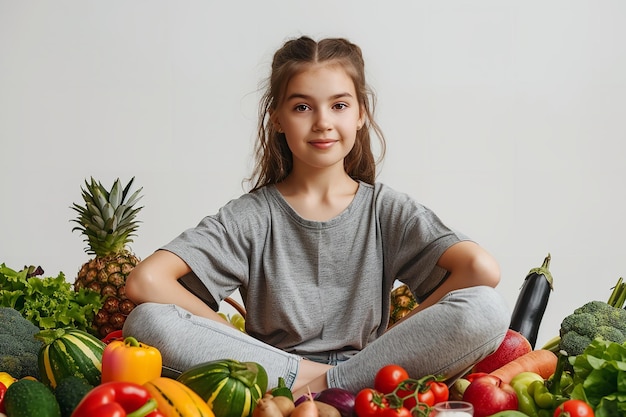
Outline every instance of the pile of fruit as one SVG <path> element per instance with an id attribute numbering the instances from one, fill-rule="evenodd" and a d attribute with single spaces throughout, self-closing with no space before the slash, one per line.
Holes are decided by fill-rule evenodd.
<path id="1" fill-rule="evenodd" d="M 269 387 L 266 371 L 260 363 L 224 359 L 199 364 L 175 377 L 168 377 L 163 371 L 161 355 L 158 350 L 132 337 L 121 338 L 121 329 L 127 316 L 135 306 L 125 295 L 126 277 L 140 260 L 126 247 L 136 232 L 140 189 L 131 194 L 132 179 L 124 188 L 118 179 L 109 191 L 92 178 L 82 191 L 84 204 L 71 206 L 79 215 L 74 220 L 88 245 L 85 252 L 94 256 L 80 268 L 72 288 L 62 273 L 55 277 L 42 277 L 42 268 L 26 267 L 19 272 L 0 264 L 0 417 L 406 417 L 435 416 L 434 406 L 450 401 L 461 401 L 473 405 L 473 417 L 590 417 L 626 416 L 626 284 L 619 280 L 607 302 L 592 301 L 574 311 L 563 320 L 559 334 L 540 349 L 534 349 L 540 323 L 553 287 L 548 254 L 541 267 L 532 269 L 526 277 L 512 315 L 510 328 L 498 350 L 481 361 L 462 377 L 450 382 L 439 375 L 411 376 L 398 364 L 388 364 L 376 372 L 373 385 L 356 392 L 333 388 L 294 399 L 292 392 L 281 379 L 276 387 Z M 390 325 L 401 319 L 418 304 L 406 285 L 394 289 L 391 302 Z M 245 332 L 245 316 L 220 314 L 226 320 Z"/>

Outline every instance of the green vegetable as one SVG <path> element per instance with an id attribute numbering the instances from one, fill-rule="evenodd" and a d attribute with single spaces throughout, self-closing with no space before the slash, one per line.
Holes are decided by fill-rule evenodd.
<path id="1" fill-rule="evenodd" d="M 270 393 L 275 397 L 280 396 L 284 396 L 288 398 L 293 401 L 294 400 L 292 391 L 291 391 L 289 387 L 287 387 L 286 383 L 283 377 L 279 377 L 278 379 L 278 383 L 277 387 L 273 388 Z"/>
<path id="2" fill-rule="evenodd" d="M 619 343 L 626 341 L 626 310 L 614 307 L 602 301 L 591 301 L 578 308 L 570 315 L 564 318 L 561 324 L 560 334 L 561 336 L 560 349 L 565 351 L 570 356 L 575 356 L 582 353 L 586 347 L 590 344 L 593 339 L 600 338 L 609 341 Z"/>
<path id="3" fill-rule="evenodd" d="M 533 381 L 528 387 L 528 394 L 532 396 L 535 404 L 541 409 L 550 409 L 554 407 L 556 401 L 555 397 L 548 389 L 548 388 L 543 381 Z"/>
<path id="4" fill-rule="evenodd" d="M 31 376 L 39 379 L 37 359 L 42 343 L 33 336 L 39 331 L 39 328 L 25 318 L 16 309 L 5 307 L 0 307 L 0 371 L 6 372 L 15 378 L 21 379 L 26 376 Z"/>
<path id="5" fill-rule="evenodd" d="M 569 359 L 565 352 L 563 351 L 557 353 L 557 362 L 555 371 L 551 377 L 547 380 L 545 384 L 549 391 L 555 398 L 555 403 L 559 404 L 569 397 L 573 388 L 572 368 L 569 363 Z"/>
<path id="6" fill-rule="evenodd" d="M 0 266 L 0 307 L 8 307 L 16 309 L 24 317 L 41 329 L 50 329 L 66 327 L 72 327 L 86 331 L 92 331 L 91 324 L 96 313 L 102 306 L 102 300 L 100 294 L 87 288 L 74 291 L 62 272 L 58 276 L 40 278 L 36 275 L 44 274 L 42 269 L 33 267 L 25 268 L 19 272 L 7 267 L 3 262 Z"/>
<path id="7" fill-rule="evenodd" d="M 585 401 L 593 407 L 596 416 L 626 416 L 626 345 L 595 338 L 587 347 L 582 354 L 568 358 L 573 368 L 574 387 L 571 394 L 571 398 Z"/>
<path id="8" fill-rule="evenodd" d="M 61 380 L 54 391 L 54 394 L 60 407 L 62 417 L 70 417 L 77 405 L 94 386 L 90 384 L 83 378 L 75 376 L 70 376 Z"/>
<path id="9" fill-rule="evenodd" d="M 101 381 L 102 355 L 106 346 L 101 340 L 86 332 L 75 329 L 57 329 L 53 330 L 43 330 L 35 336 L 45 343 L 38 355 L 38 359 L 41 381 L 54 390 L 59 382 L 65 378 L 74 375 L 85 379 L 92 385 L 98 385 Z"/>
<path id="10" fill-rule="evenodd" d="M 60 408 L 51 390 L 42 383 L 38 381 L 27 379 L 20 379 L 9 386 L 6 392 L 4 402 L 7 415 L 11 417 L 61 417 Z"/>
<path id="11" fill-rule="evenodd" d="M 187 370 L 180 375 L 177 380 L 190 388 L 208 403 L 216 417 L 247 417 L 251 416 L 257 402 L 267 391 L 268 378 L 265 369 L 259 364 L 255 362 L 241 362 L 230 359 L 203 362 Z"/>
<path id="12" fill-rule="evenodd" d="M 518 398 L 518 410 L 522 412 L 527 416 L 534 417 L 538 417 L 538 407 L 533 398 L 533 394 L 529 392 L 529 387 L 535 382 L 544 383 L 543 377 L 533 372 L 523 372 L 518 374 L 511 379 L 510 384 L 513 388 Z"/>
<path id="13" fill-rule="evenodd" d="M 626 341 L 626 311 L 623 307 L 626 300 L 626 284 L 620 277 L 607 302 L 599 301 L 591 301 L 578 308 L 571 314 L 565 317 L 561 324 L 559 337 L 553 339 L 542 348 L 556 352 L 563 350 L 571 357 L 582 353 L 592 340 L 598 338 L 617 343 L 622 343 Z"/>

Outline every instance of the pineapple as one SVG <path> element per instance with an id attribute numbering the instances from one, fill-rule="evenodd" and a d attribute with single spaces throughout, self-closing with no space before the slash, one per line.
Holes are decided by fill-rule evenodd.
<path id="1" fill-rule="evenodd" d="M 90 183 L 85 179 L 86 188 L 82 188 L 83 206 L 74 203 L 71 208 L 78 212 L 78 217 L 72 221 L 80 224 L 71 230 L 80 231 L 88 245 L 85 249 L 88 255 L 96 255 L 81 267 L 74 284 L 74 289 L 88 288 L 102 294 L 103 306 L 96 315 L 92 324 L 93 331 L 102 338 L 111 332 L 122 328 L 128 314 L 134 309 L 135 304 L 125 296 L 126 277 L 140 260 L 127 246 L 138 227 L 135 217 L 142 207 L 133 208 L 140 199 L 141 188 L 128 197 L 134 176 L 123 189 L 118 177 L 109 192 L 99 183 L 92 178 Z"/>
<path id="2" fill-rule="evenodd" d="M 391 294 L 390 317 L 389 322 L 389 326 L 393 325 L 405 316 L 416 307 L 418 304 L 414 296 L 406 284 L 402 284 L 393 290 Z"/>

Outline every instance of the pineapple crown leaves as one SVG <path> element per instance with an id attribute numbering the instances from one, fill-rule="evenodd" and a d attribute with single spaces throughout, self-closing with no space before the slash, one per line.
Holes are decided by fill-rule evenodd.
<path id="1" fill-rule="evenodd" d="M 70 207 L 78 213 L 78 217 L 70 221 L 80 224 L 72 229 L 72 231 L 79 230 L 85 237 L 84 241 L 89 244 L 85 249 L 88 254 L 102 256 L 123 251 L 128 243 L 133 242 L 130 236 L 134 236 L 140 222 L 135 220 L 137 213 L 144 207 L 133 207 L 142 198 L 140 194 L 143 188 L 139 188 L 129 197 L 130 190 L 134 180 L 134 176 L 123 189 L 119 178 L 115 181 L 110 191 L 105 188 L 102 184 L 91 177 L 91 182 L 85 181 L 85 188 L 81 187 L 82 195 L 85 205 L 74 204 Z"/>

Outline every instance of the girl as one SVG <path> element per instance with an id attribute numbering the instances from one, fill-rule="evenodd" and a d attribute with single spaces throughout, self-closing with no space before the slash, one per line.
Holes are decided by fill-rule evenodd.
<path id="1" fill-rule="evenodd" d="M 384 139 L 373 117 L 373 97 L 366 86 L 361 49 L 344 39 L 326 39 L 316 42 L 306 36 L 287 41 L 274 55 L 270 79 L 261 106 L 253 190 L 228 204 L 145 259 L 130 274 L 126 287 L 128 296 L 139 305 L 130 313 L 123 331 L 161 350 L 164 364 L 179 371 L 208 360 L 229 358 L 260 363 L 268 372 L 271 387 L 282 376 L 296 395 L 336 386 L 355 392 L 372 384 L 376 371 L 389 362 L 405 367 L 413 378 L 429 374 L 457 377 L 499 346 L 509 325 L 510 311 L 494 288 L 500 280 L 498 263 L 480 246 L 444 225 L 434 213 L 401 193 L 375 182 L 375 162 L 370 145 L 370 130 L 378 135 L 384 153 Z M 421 304 L 408 316 L 388 330 L 390 292 L 397 280 L 407 284 Z M 232 328 L 216 312 L 220 301 L 239 289 L 247 311 L 246 334 Z"/>

